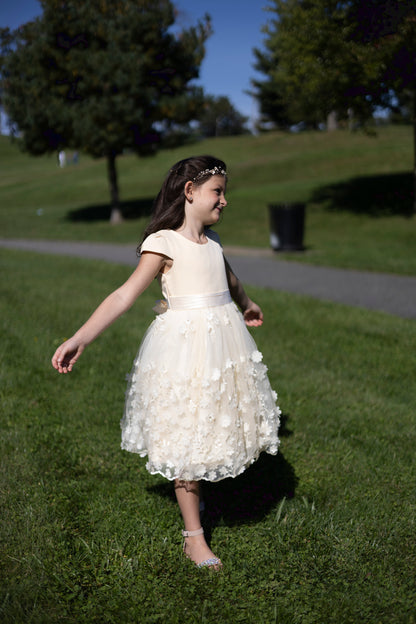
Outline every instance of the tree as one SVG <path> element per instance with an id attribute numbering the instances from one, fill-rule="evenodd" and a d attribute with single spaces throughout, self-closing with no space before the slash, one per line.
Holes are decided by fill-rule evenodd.
<path id="1" fill-rule="evenodd" d="M 203 103 L 202 112 L 199 117 L 199 126 L 201 134 L 205 137 L 226 136 L 244 134 L 248 132 L 246 125 L 248 118 L 240 114 L 226 96 L 206 96 Z"/>
<path id="2" fill-rule="evenodd" d="M 349 15 L 353 28 L 352 37 L 358 44 L 374 50 L 380 60 L 377 79 L 370 86 L 365 95 L 371 98 L 380 106 L 391 109 L 396 114 L 401 114 L 410 119 L 413 125 L 414 162 L 413 169 L 413 209 L 416 214 L 416 8 L 414 0 L 368 0 L 365 4 L 355 0 Z"/>
<path id="3" fill-rule="evenodd" d="M 43 11 L 42 17 L 26 24 L 13 33 L 13 43 L 2 57 L 2 72 L 3 102 L 8 114 L 21 130 L 23 148 L 34 155 L 51 152 L 68 147 L 85 151 L 95 157 L 106 156 L 112 208 L 111 222 L 121 220 L 116 165 L 116 157 L 127 149 L 142 155 L 155 153 L 161 143 L 161 130 L 167 120 L 185 123 L 196 116 L 202 101 L 202 93 L 191 86 L 191 81 L 196 78 L 204 55 L 204 44 L 210 32 L 209 16 L 195 26 L 175 36 L 172 31 L 175 20 L 174 8 L 170 0 L 95 0 L 83 1 L 41 0 Z"/>
<path id="4" fill-rule="evenodd" d="M 260 106 L 264 121 L 270 120 L 282 128 L 301 120 L 313 126 L 331 115 L 346 119 L 353 117 L 362 123 L 370 119 L 379 106 L 398 111 L 404 106 L 411 110 L 414 129 L 415 161 L 414 171 L 416 212 L 416 6 L 413 0 L 298 0 L 272 0 L 273 6 L 269 9 L 276 15 L 265 29 L 265 51 L 255 50 L 256 67 L 267 79 L 252 81 Z"/>
<path id="5" fill-rule="evenodd" d="M 350 36 L 351 26 L 346 18 L 349 3 L 335 0 L 275 0 L 269 10 L 277 15 L 265 29 L 265 51 L 254 50 L 257 61 L 255 68 L 266 75 L 266 80 L 252 80 L 264 120 L 270 120 L 283 127 L 302 121 L 314 126 L 328 118 L 331 113 L 347 119 L 349 110 L 353 110 L 356 117 L 364 119 L 371 113 L 371 103 L 362 98 L 356 87 L 368 83 L 376 69 L 376 58 L 371 65 L 362 48 Z"/>

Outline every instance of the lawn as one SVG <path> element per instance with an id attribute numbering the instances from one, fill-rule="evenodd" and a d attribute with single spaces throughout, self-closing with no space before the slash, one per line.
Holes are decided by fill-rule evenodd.
<path id="1" fill-rule="evenodd" d="M 265 309 L 265 326 L 253 332 L 264 358 L 284 413 L 279 456 L 262 458 L 241 477 L 204 488 L 208 506 L 204 522 L 214 550 L 225 563 L 221 573 L 195 569 L 181 554 L 180 519 L 169 482 L 145 472 L 145 460 L 120 450 L 119 421 L 122 415 L 125 379 L 146 326 L 153 317 L 152 306 L 159 293 L 153 285 L 127 313 L 85 352 L 71 375 L 59 377 L 50 365 L 50 357 L 61 340 L 75 330 L 102 298 L 128 276 L 129 268 L 100 262 L 0 251 L 2 280 L 1 435 L 0 615 L 2 623 L 121 623 L 328 624 L 414 624 L 416 607 L 414 576 L 416 564 L 415 519 L 415 478 L 416 330 L 414 322 L 382 314 L 251 287 L 250 294 Z"/>
<path id="2" fill-rule="evenodd" d="M 375 136 L 341 131 L 332 133 L 308 132 L 296 135 L 282 133 L 214 139 L 175 149 L 160 152 L 154 157 L 143 159 L 127 154 L 118 159 L 121 196 L 125 222 L 115 227 L 108 223 L 109 209 L 105 159 L 93 160 L 82 154 L 79 164 L 59 169 L 55 156 L 31 157 L 22 153 L 4 137 L 0 137 L 0 229 L 2 237 L 88 240 L 137 244 L 141 237 L 154 198 L 166 173 L 174 162 L 193 153 L 214 153 L 226 161 L 229 169 L 228 206 L 219 228 L 224 244 L 265 248 L 269 246 L 268 203 L 301 201 L 306 203 L 305 252 L 283 255 L 288 258 L 315 264 L 416 275 L 415 218 L 412 214 L 413 195 L 412 176 L 412 134 L 410 126 L 379 127 Z"/>

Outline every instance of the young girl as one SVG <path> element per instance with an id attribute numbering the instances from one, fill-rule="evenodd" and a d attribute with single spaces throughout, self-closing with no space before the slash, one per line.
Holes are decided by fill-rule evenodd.
<path id="1" fill-rule="evenodd" d="M 199 480 L 215 481 L 239 475 L 264 451 L 276 455 L 279 442 L 277 435 L 280 411 L 276 404 L 277 395 L 270 387 L 266 366 L 261 363 L 262 357 L 245 325 L 256 327 L 263 323 L 263 312 L 247 295 L 223 255 L 218 236 L 210 227 L 218 222 L 226 205 L 226 165 L 210 155 L 181 160 L 170 171 L 155 202 L 153 214 L 140 249 L 140 262 L 129 279 L 105 299 L 83 326 L 56 350 L 52 360 L 53 367 L 61 373 L 69 373 L 86 346 L 131 306 L 136 299 L 158 275 L 165 301 L 144 337 L 130 376 L 122 427 L 122 449 L 148 457 L 147 468 L 151 474 L 160 474 L 173 481 L 185 528 L 184 553 L 198 566 L 221 567 L 221 562 L 209 548 L 201 529 Z"/>

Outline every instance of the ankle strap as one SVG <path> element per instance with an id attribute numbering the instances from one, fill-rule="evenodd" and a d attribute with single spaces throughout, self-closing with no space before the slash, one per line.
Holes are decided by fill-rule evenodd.
<path id="1" fill-rule="evenodd" d="M 201 526 L 201 528 L 197 530 L 191 531 L 182 530 L 182 536 L 185 537 L 191 537 L 203 534 L 204 532 L 204 530 Z"/>

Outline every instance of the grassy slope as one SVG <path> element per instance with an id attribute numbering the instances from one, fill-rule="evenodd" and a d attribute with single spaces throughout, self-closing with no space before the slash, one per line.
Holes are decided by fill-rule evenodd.
<path id="1" fill-rule="evenodd" d="M 225 244 L 267 247 L 269 242 L 267 204 L 283 201 L 304 200 L 308 203 L 305 239 L 307 252 L 289 257 L 305 262 L 416 275 L 416 258 L 414 242 L 414 220 L 405 215 L 412 202 L 411 178 L 412 154 L 411 131 L 406 127 L 388 127 L 379 129 L 377 137 L 341 132 L 331 133 L 277 134 L 209 140 L 194 145 L 161 152 L 154 158 L 139 160 L 133 155 L 119 158 L 120 185 L 127 221 L 116 228 L 106 223 L 108 196 L 105 162 L 82 157 L 79 165 L 59 170 L 53 157 L 32 158 L 22 154 L 4 138 L 0 138 L 0 157 L 3 165 L 0 174 L 0 223 L 2 236 L 90 240 L 136 243 L 140 238 L 152 200 L 172 163 L 193 153 L 214 153 L 226 160 L 230 173 L 227 211 L 219 229 Z"/>
<path id="2" fill-rule="evenodd" d="M 391 624 L 414 623 L 415 515 L 414 482 L 416 375 L 415 363 L 416 329 L 411 321 L 281 293 L 251 289 L 250 293 L 265 308 L 265 327 L 253 332 L 267 363 L 285 415 L 279 457 L 259 463 L 239 479 L 209 488 L 206 527 L 212 531 L 212 546 L 226 564 L 222 575 L 196 570 L 180 555 L 180 516 L 164 479 L 148 475 L 141 458 L 120 451 L 118 422 L 122 413 L 124 380 L 142 334 L 153 314 L 151 308 L 158 292 L 153 286 L 124 317 L 87 350 L 71 376 L 58 377 L 48 359 L 65 332 L 72 332 L 103 296 L 128 276 L 129 268 L 78 260 L 0 251 L 3 280 L 0 308 L 2 320 L 0 474 L 2 521 L 0 528 L 0 615 L 2 622 L 56 623 L 133 622 L 205 623 L 354 624 L 358 622 Z"/>

